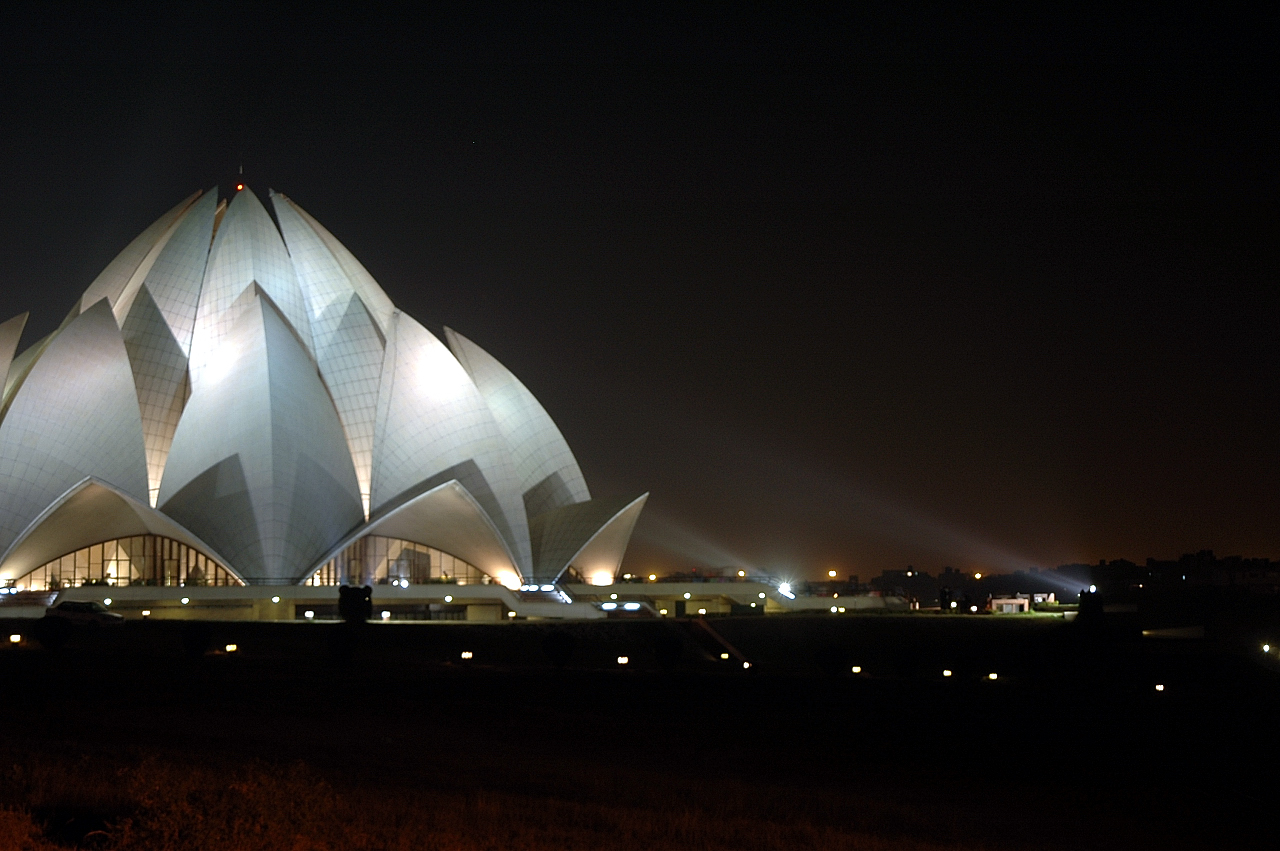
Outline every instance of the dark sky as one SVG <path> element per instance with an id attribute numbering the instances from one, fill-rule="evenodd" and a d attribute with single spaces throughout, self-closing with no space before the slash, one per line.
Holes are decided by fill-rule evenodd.
<path id="1" fill-rule="evenodd" d="M 742 564 L 797 578 L 836 569 L 868 576 L 891 567 L 1012 569 L 1109 558 L 1173 557 L 1190 550 L 1280 558 L 1280 336 L 1277 332 L 1277 159 L 1274 19 L 1139 15 L 1061 19 L 883 11 L 859 20 L 835 15 L 666 16 L 614 7 L 592 16 L 547 4 L 513 17 L 493 12 L 413 23 L 350 16 L 330 5 L 303 21 L 232 7 L 146 22 L 82 10 L 68 22 L 23 12 L 4 22 L 16 61 L 0 71 L 0 319 L 31 309 L 24 345 L 54 328 L 95 274 L 146 225 L 195 188 L 230 185 L 241 162 L 251 188 L 283 190 L 334 232 L 367 266 L 397 304 L 435 330 L 447 324 L 489 349 L 525 382 L 559 423 L 596 494 L 653 493 L 626 563 L 633 568 Z"/>

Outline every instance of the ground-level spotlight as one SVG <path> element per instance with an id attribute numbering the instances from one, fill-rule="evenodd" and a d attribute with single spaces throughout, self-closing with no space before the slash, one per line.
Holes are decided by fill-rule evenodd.
<path id="1" fill-rule="evenodd" d="M 951 677 L 953 672 L 949 669 L 944 669 L 942 673 L 943 677 Z"/>
<path id="2" fill-rule="evenodd" d="M 668 610 L 664 608 L 659 610 L 660 614 L 663 616 L 667 616 L 668 614 Z"/>
<path id="3" fill-rule="evenodd" d="M 237 652 L 238 648 L 237 644 L 232 643 L 225 645 L 225 652 L 230 653 Z"/>
<path id="4" fill-rule="evenodd" d="M 9 637 L 9 642 L 12 644 L 17 644 L 21 642 L 22 638 L 21 634 L 11 634 Z"/>
<path id="5" fill-rule="evenodd" d="M 313 619 L 315 615 L 314 610 L 306 610 L 304 613 L 304 618 L 309 619 Z"/>
<path id="6" fill-rule="evenodd" d="M 998 679 L 998 674 L 993 672 L 987 675 L 987 679 L 993 681 Z"/>
<path id="7" fill-rule="evenodd" d="M 971 613 L 975 613 L 978 611 L 978 607 L 976 605 L 972 605 L 971 607 L 970 605 L 970 611 Z"/>
<path id="8" fill-rule="evenodd" d="M 473 651 L 465 650 L 460 652 L 460 658 L 464 660 L 472 660 L 474 655 Z"/>
<path id="9" fill-rule="evenodd" d="M 1268 644 L 1262 644 L 1262 649 L 1264 653 L 1269 653 L 1270 649 L 1270 645 Z"/>
<path id="10" fill-rule="evenodd" d="M 858 674 L 862 673 L 862 667 L 856 665 L 851 667 L 851 673 Z"/>
<path id="11" fill-rule="evenodd" d="M 509 611 L 506 616 L 510 619 L 514 619 L 516 616 L 516 612 L 514 611 Z"/>
<path id="12" fill-rule="evenodd" d="M 837 613 L 837 607 L 833 606 L 831 607 L 830 608 L 830 612 L 833 613 Z"/>
<path id="13" fill-rule="evenodd" d="M 142 610 L 141 614 L 143 618 L 147 618 L 151 615 L 151 611 L 148 609 L 144 610 Z"/>
<path id="14" fill-rule="evenodd" d="M 625 656 L 617 656 L 617 665 L 625 665 L 629 664 L 629 657 Z"/>
<path id="15" fill-rule="evenodd" d="M 110 606 L 112 603 L 112 598 L 104 598 L 103 602 L 105 606 Z"/>
<path id="16" fill-rule="evenodd" d="M 752 663 L 744 661 L 742 664 L 743 669 L 745 670 L 750 668 Z"/>
<path id="17" fill-rule="evenodd" d="M 1158 692 L 1162 692 L 1165 690 L 1165 686 L 1162 684 L 1157 684 L 1154 689 Z"/>
<path id="18" fill-rule="evenodd" d="M 706 615 L 707 611 L 705 608 L 701 608 L 699 609 L 698 610 L 698 614 L 701 615 Z"/>
<path id="19" fill-rule="evenodd" d="M 182 597 L 180 600 L 181 605 L 186 605 L 190 602 L 190 598 L 186 597 Z"/>
<path id="20" fill-rule="evenodd" d="M 390 619 L 391 615 L 390 611 L 386 610 L 382 610 L 380 614 L 382 620 L 386 621 Z"/>
<path id="21" fill-rule="evenodd" d="M 453 599 L 454 598 L 450 595 L 446 595 L 444 598 L 444 602 L 447 603 L 452 603 Z"/>

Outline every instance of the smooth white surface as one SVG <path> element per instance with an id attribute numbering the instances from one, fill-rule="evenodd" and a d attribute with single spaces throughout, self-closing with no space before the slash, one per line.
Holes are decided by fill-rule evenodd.
<path id="1" fill-rule="evenodd" d="M 450 348 L 475 383 L 509 446 L 527 514 L 532 517 L 568 504 L 584 502 L 592 498 L 575 458 L 556 425 L 531 392 L 505 367 L 481 348 L 460 334 L 445 327 L 446 339 Z"/>
<path id="2" fill-rule="evenodd" d="M 314 366 L 278 312 L 258 293 L 249 293 L 236 322 L 222 340 L 220 366 L 196 386 L 176 432 L 160 492 L 159 507 L 216 548 L 247 582 L 300 582 L 307 568 L 364 519 L 355 477 L 340 422 Z"/>
<path id="3" fill-rule="evenodd" d="M 14 539 L 59 496 L 86 477 L 94 477 L 145 503 L 147 499 L 147 475 L 141 421 L 125 346 L 105 297 L 73 320 L 49 342 L 13 399 L 0 427 L 0 550 L 7 549 Z"/>
<path id="4" fill-rule="evenodd" d="M 458 478 L 489 516 L 514 554 L 522 576 L 532 569 L 527 521 L 509 450 L 481 395 L 464 369 L 442 343 L 408 315 L 397 314 L 390 334 L 380 384 L 374 449 L 372 509 L 374 513 L 412 490 Z"/>

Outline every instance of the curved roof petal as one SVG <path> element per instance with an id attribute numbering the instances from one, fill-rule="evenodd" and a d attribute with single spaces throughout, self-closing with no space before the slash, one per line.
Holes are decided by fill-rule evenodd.
<path id="1" fill-rule="evenodd" d="M 0 426 L 0 476 L 6 484 L 0 491 L 0 547 L 6 548 L 42 510 L 85 476 L 93 476 L 144 502 L 147 498 L 147 471 L 140 413 L 126 349 L 106 298 L 76 317 L 47 343 L 11 400 Z"/>
<path id="2" fill-rule="evenodd" d="M 176 224 L 167 240 L 144 276 L 136 276 L 113 306 L 118 323 L 124 328 L 137 294 L 144 284 L 185 357 L 189 354 L 196 313 L 209 254 L 217 205 L 217 192 L 209 192 L 193 203 Z"/>
<path id="3" fill-rule="evenodd" d="M 287 250 L 269 215 L 257 197 L 247 188 L 234 197 L 218 225 L 211 249 L 198 304 L 190 354 L 193 386 L 199 384 L 203 371 L 220 357 L 220 347 L 238 318 L 242 294 L 255 284 L 273 301 L 309 354 L 312 349 L 310 326 L 306 306 Z"/>
<path id="4" fill-rule="evenodd" d="M 8 580 L 19 577 L 63 555 L 100 542 L 136 535 L 153 534 L 177 540 L 201 552 L 226 566 L 226 562 L 212 548 L 172 519 L 110 485 L 92 478 L 86 478 L 76 484 L 49 506 L 10 547 L 0 560 L 0 578 Z"/>
<path id="5" fill-rule="evenodd" d="M 511 551 L 488 515 L 463 485 L 455 479 L 415 494 L 361 527 L 333 548 L 312 567 L 312 573 L 355 541 L 368 535 L 375 535 L 412 541 L 439 549 L 465 561 L 498 580 L 508 571 L 521 579 L 521 573 L 514 561 Z"/>
<path id="6" fill-rule="evenodd" d="M 304 295 L 308 303 L 316 361 L 345 429 L 367 517 L 370 509 L 373 444 L 378 382 L 384 356 L 385 338 L 343 269 L 326 244 L 292 204 L 283 195 L 273 194 L 272 201 Z"/>
<path id="7" fill-rule="evenodd" d="M 535 576 L 539 582 L 553 582 L 572 564 L 587 578 L 604 572 L 613 577 L 624 556 L 631 533 L 649 495 L 645 494 L 636 499 L 598 499 L 563 507 L 534 518 L 530 524 L 535 556 Z"/>
<path id="8" fill-rule="evenodd" d="M 531 517 L 568 504 L 582 502 L 591 498 L 582 473 L 570 449 L 550 416 L 529 390 L 503 365 L 477 345 L 449 328 L 445 328 L 445 334 L 450 348 L 475 383 L 510 447 L 527 513 Z"/>
<path id="9" fill-rule="evenodd" d="M 208 367 L 201 383 L 195 386 L 174 437 L 159 495 L 159 507 L 222 552 L 239 575 L 251 582 L 281 583 L 300 581 L 307 567 L 364 519 L 357 484 L 341 425 L 315 367 L 276 308 L 256 288 L 244 297 L 238 318 L 223 339 L 218 364 Z"/>
<path id="10" fill-rule="evenodd" d="M 526 574 L 531 563 L 526 514 L 506 442 L 480 394 L 463 367 L 436 337 L 405 314 L 397 314 L 388 343 L 380 383 L 374 448 L 372 508 L 374 512 L 413 489 L 458 477 L 489 515 L 515 554 L 521 574 Z M 471 469 L 469 478 L 459 474 L 458 469 Z"/>
<path id="11" fill-rule="evenodd" d="M 137 292 L 122 328 L 124 342 L 129 355 L 142 421 L 147 457 L 150 503 L 154 508 L 173 436 L 186 402 L 188 386 L 187 359 L 164 316 L 151 296 L 149 286 L 144 285 Z"/>
<path id="12" fill-rule="evenodd" d="M 354 290 L 360 297 L 384 337 L 389 336 L 394 313 L 397 309 L 373 277 L 345 246 L 334 237 L 329 231 L 289 198 L 278 192 L 273 197 L 281 198 L 284 203 L 274 205 L 278 213 L 282 207 L 288 206 L 304 221 L 323 242 L 341 267 Z"/>
<path id="13" fill-rule="evenodd" d="M 28 317 L 30 313 L 23 313 L 0 324 L 0 385 L 5 384 L 7 376 Z"/>
<path id="14" fill-rule="evenodd" d="M 172 226 L 202 192 L 197 191 L 174 207 L 154 222 L 118 254 L 86 289 L 78 303 L 78 312 L 83 312 L 106 297 L 113 307 L 130 282 L 145 275 L 171 231 Z"/>

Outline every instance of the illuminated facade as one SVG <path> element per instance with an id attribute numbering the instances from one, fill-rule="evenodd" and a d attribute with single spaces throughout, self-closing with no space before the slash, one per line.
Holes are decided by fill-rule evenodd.
<path id="1" fill-rule="evenodd" d="M 220 200 L 216 192 L 197 193 L 174 207 L 130 243 L 93 281 L 57 331 L 16 353 L 26 315 L 0 323 L 0 584 L 34 590 L 101 585 L 187 588 L 340 584 L 542 586 L 572 575 L 600 582 L 613 579 L 645 499 L 593 500 L 572 453 L 547 412 L 515 376 L 475 343 L 446 328 L 443 341 L 396 307 L 360 263 L 324 228 L 281 193 L 268 197 L 275 216 L 247 189 Z"/>

